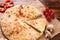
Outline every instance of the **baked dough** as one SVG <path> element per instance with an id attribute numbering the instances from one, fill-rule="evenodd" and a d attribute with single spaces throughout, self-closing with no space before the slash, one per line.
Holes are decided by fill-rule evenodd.
<path id="1" fill-rule="evenodd" d="M 35 18 L 42 15 L 40 14 L 43 12 L 41 12 L 36 8 L 30 5 L 19 5 L 15 6 L 6 10 L 2 17 L 0 21 L 0 23 L 2 27 L 2 31 L 6 37 L 10 40 L 35 40 L 41 36 L 42 35 L 45 28 L 46 22 L 44 18 L 34 20 L 34 18 Z M 28 23 L 34 27 L 34 28 L 33 28 L 27 24 Z M 39 32 L 34 29 L 35 28 L 38 30 L 42 32 Z M 37 22 L 33 22 L 34 21 L 35 21 Z M 35 25 L 33 24 L 35 23 Z M 26 22 L 26 23 L 25 24 L 25 22 Z M 37 24 L 36 25 L 36 23 L 37 23 Z M 39 24 L 40 24 L 40 25 L 39 26 Z"/>

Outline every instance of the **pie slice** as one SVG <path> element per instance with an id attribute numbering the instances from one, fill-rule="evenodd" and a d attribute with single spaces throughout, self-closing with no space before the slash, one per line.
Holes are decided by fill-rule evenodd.
<path id="1" fill-rule="evenodd" d="M 46 19 L 44 18 L 37 18 L 39 19 L 35 19 L 27 21 L 25 22 L 28 23 L 30 25 L 31 25 L 38 30 L 42 32 L 44 31 L 46 24 Z"/>

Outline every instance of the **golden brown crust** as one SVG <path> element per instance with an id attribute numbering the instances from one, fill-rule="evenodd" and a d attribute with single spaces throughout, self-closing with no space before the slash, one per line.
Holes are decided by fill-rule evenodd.
<path id="1" fill-rule="evenodd" d="M 41 25 L 38 26 L 43 28 L 42 29 L 44 30 L 45 27 L 45 23 L 44 22 L 45 22 L 45 20 L 42 21 L 42 20 L 38 19 L 35 20 L 38 21 L 38 22 L 35 22 L 30 19 L 36 18 L 37 16 L 41 15 L 41 12 L 38 11 L 39 10 L 33 7 L 33 6 L 30 6 L 30 5 L 17 5 L 17 6 L 7 9 L 6 12 L 3 15 L 0 22 L 1 22 L 2 30 L 4 32 L 5 35 L 9 40 L 35 40 L 42 35 L 43 31 L 40 33 L 33 29 L 31 26 L 28 25 L 24 22 L 26 20 L 28 22 L 30 21 L 30 22 L 33 26 L 38 29 L 38 27 L 37 27 L 38 25 L 37 26 L 35 26 L 37 23 L 40 24 L 39 22 L 43 23 Z M 44 25 L 44 27 L 41 26 Z M 28 20 L 30 20 L 28 21 Z M 44 22 L 43 21 L 44 21 Z M 39 30 L 40 30 L 40 29 Z"/>

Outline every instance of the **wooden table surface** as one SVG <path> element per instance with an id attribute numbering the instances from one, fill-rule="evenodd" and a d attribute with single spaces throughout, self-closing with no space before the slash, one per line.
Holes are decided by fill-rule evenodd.
<path id="1" fill-rule="evenodd" d="M 51 23 L 46 23 L 49 24 L 53 24 L 55 29 L 54 34 L 53 32 L 52 37 L 59 33 L 60 33 L 60 20 L 59 22 L 56 18 L 58 17 L 60 17 L 60 8 L 59 10 L 57 9 L 53 9 L 51 8 L 55 14 L 56 16 L 56 17 L 54 20 L 53 19 Z M 45 4 L 44 0 L 40 0 L 45 6 L 49 6 Z M 43 35 L 40 40 L 46 40 L 44 37 L 44 35 Z M 1 13 L 0 16 L 2 16 Z M 1 38 L 1 33 L 0 36 Z M 53 8 L 54 8 L 54 7 L 53 6 Z"/>

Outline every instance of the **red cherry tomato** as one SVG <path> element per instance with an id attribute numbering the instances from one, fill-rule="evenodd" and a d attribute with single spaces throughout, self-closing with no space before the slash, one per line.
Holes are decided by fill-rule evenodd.
<path id="1" fill-rule="evenodd" d="M 46 8 L 46 12 L 49 12 L 49 8 L 47 6 Z"/>
<path id="2" fill-rule="evenodd" d="M 0 12 L 3 12 L 7 9 L 5 8 L 3 3 L 1 3 L 0 6 Z"/>
<path id="3" fill-rule="evenodd" d="M 46 10 L 42 13 L 46 16 L 45 17 L 49 16 L 49 14 L 50 13 L 46 12 Z"/>
<path id="4" fill-rule="evenodd" d="M 46 12 L 51 13 L 53 11 L 47 7 L 46 10 Z"/>
<path id="5" fill-rule="evenodd" d="M 14 4 L 12 0 L 10 3 L 10 4 Z"/>
<path id="6" fill-rule="evenodd" d="M 51 15 L 52 11 L 52 10 L 49 9 L 48 14 Z"/>
<path id="7" fill-rule="evenodd" d="M 12 1 L 10 0 L 5 0 L 6 3 Z"/>
<path id="8" fill-rule="evenodd" d="M 45 16 L 46 17 L 50 16 L 49 15 L 46 11 Z"/>
<path id="9" fill-rule="evenodd" d="M 47 21 L 51 22 L 51 18 L 52 17 L 48 16 L 46 17 Z"/>
<path id="10" fill-rule="evenodd" d="M 49 16 L 48 12 L 44 11 L 44 13 L 42 13 L 46 16 L 45 17 Z"/>
<path id="11" fill-rule="evenodd" d="M 0 8 L 0 12 L 4 12 L 6 10 L 4 8 Z"/>
<path id="12" fill-rule="evenodd" d="M 12 7 L 14 6 L 14 3 L 11 1 L 9 6 Z"/>
<path id="13" fill-rule="evenodd" d="M 53 20 L 55 17 L 54 12 L 53 14 L 52 12 L 50 16 Z"/>
<path id="14" fill-rule="evenodd" d="M 15 6 L 14 5 L 13 1 L 8 2 L 6 3 L 8 8 Z"/>
<path id="15" fill-rule="evenodd" d="M 54 20 L 54 16 L 55 16 L 53 12 L 52 14 L 52 10 L 47 7 L 46 8 L 44 12 L 43 10 L 43 13 L 47 20 L 48 21 L 50 22 L 53 18 Z"/>
<path id="16" fill-rule="evenodd" d="M 50 8 L 49 13 L 52 13 L 52 10 Z"/>
<path id="17" fill-rule="evenodd" d="M 7 3 L 4 3 L 4 6 L 6 9 L 9 8 Z"/>
<path id="18" fill-rule="evenodd" d="M 42 12 L 44 13 L 43 14 L 45 15 L 46 14 L 46 10 Z"/>
<path id="19" fill-rule="evenodd" d="M 0 3 L 0 12 L 4 12 L 6 9 L 14 6 L 14 4 L 12 0 L 5 0 L 5 2 L 4 3 Z"/>

